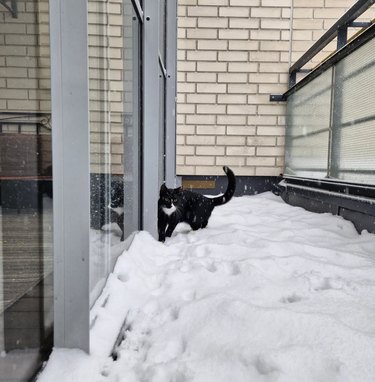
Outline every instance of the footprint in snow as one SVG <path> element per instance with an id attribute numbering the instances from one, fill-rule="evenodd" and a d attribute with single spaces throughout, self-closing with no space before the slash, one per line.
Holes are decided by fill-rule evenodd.
<path id="1" fill-rule="evenodd" d="M 203 265 L 207 271 L 211 272 L 212 273 L 216 272 L 217 271 L 217 267 L 215 263 L 211 261 L 208 261 L 203 264 Z"/>
<path id="2" fill-rule="evenodd" d="M 187 302 L 193 301 L 196 297 L 196 291 L 194 290 L 186 290 L 188 291 L 184 291 L 181 296 L 182 300 L 186 301 Z"/>
<path id="3" fill-rule="evenodd" d="M 290 295 L 282 298 L 281 301 L 283 303 L 289 304 L 291 303 L 295 303 L 303 300 L 304 298 L 294 293 Z"/>
<path id="4" fill-rule="evenodd" d="M 224 263 L 222 267 L 224 272 L 229 275 L 236 275 L 240 273 L 241 272 L 240 268 L 236 263 L 232 263 L 228 262 L 229 263 Z"/>
<path id="5" fill-rule="evenodd" d="M 117 277 L 121 282 L 126 283 L 128 280 L 129 282 L 129 275 L 125 273 L 121 273 L 117 275 Z"/>

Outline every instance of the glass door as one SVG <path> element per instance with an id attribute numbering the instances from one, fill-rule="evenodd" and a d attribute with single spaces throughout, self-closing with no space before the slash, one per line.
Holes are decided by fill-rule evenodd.
<path id="1" fill-rule="evenodd" d="M 0 39 L 0 144 L 0 381 L 26 381 L 30 379 L 52 349 L 53 326 L 53 288 L 52 165 L 50 87 L 49 22 L 48 8 L 49 4 L 47 0 L 31 1 L 18 1 L 16 8 L 7 9 L 0 4 L 0 22 L 1 26 Z"/>
<path id="2" fill-rule="evenodd" d="M 127 245 L 126 241 L 131 233 L 139 229 L 141 212 L 140 205 L 140 149 L 140 112 L 141 108 L 140 91 L 141 87 L 140 78 L 140 25 L 131 1 L 120 3 L 109 0 L 100 2 L 89 0 L 89 26 L 88 30 L 89 58 L 90 157 L 91 220 L 90 235 L 90 306 L 95 301 L 104 286 L 107 276 L 112 270 L 117 257 L 123 252 Z"/>

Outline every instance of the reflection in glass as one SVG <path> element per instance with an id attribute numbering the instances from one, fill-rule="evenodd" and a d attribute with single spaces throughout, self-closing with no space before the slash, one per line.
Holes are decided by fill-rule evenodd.
<path id="1" fill-rule="evenodd" d="M 47 1 L 24 2 L 18 1 L 17 18 L 13 18 L 9 12 L 2 8 L 0 14 L 2 29 L 0 56 L 0 194 L 0 381 L 28 381 L 35 373 L 52 348 L 53 320 L 53 289 L 52 186 L 52 164 L 50 98 L 50 75 L 48 5 Z"/>
<path id="2" fill-rule="evenodd" d="M 111 271 L 117 258 L 125 248 L 125 241 L 131 232 L 138 229 L 139 223 L 139 135 L 139 120 L 138 116 L 139 104 L 138 82 L 139 76 L 137 61 L 139 50 L 138 20 L 133 15 L 133 8 L 130 0 L 120 4 L 109 1 L 98 2 L 89 0 L 89 61 L 90 111 L 91 215 L 90 248 L 90 303 L 93 304 L 104 286 L 107 276 Z"/>

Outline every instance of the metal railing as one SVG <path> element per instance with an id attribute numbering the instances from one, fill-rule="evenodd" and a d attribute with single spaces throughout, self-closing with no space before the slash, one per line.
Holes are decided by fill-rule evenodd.
<path id="1" fill-rule="evenodd" d="M 374 22 L 360 22 L 354 21 L 375 3 L 375 0 L 358 0 L 334 25 L 325 32 L 321 38 L 316 41 L 289 69 L 289 90 L 283 94 L 270 94 L 270 101 L 286 101 L 289 95 L 299 88 L 315 78 L 325 70 L 349 54 L 374 36 Z M 337 37 L 336 51 L 320 64 L 313 69 L 302 69 L 305 65 L 328 45 L 328 44 Z M 365 28 L 360 33 L 360 38 L 352 39 L 348 42 L 348 27 L 357 28 Z M 301 81 L 297 82 L 297 73 L 309 73 Z M 358 37 L 357 35 L 352 37 Z"/>

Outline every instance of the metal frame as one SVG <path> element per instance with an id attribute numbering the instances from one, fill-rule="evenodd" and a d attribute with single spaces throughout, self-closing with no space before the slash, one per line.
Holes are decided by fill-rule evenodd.
<path id="1" fill-rule="evenodd" d="M 143 118 L 143 203 L 143 229 L 146 230 L 156 237 L 157 233 L 156 221 L 157 213 L 157 206 L 159 187 L 159 176 L 158 165 L 160 156 L 159 145 L 159 101 L 158 103 L 159 94 L 159 2 L 154 0 L 144 0 L 144 15 L 142 56 L 143 58 L 143 110 L 142 114 Z"/>
<path id="2" fill-rule="evenodd" d="M 89 229 L 90 224 L 89 133 L 88 58 L 88 29 L 87 20 L 88 16 L 87 1 L 65 0 L 50 1 L 51 76 L 53 172 L 54 178 L 53 186 L 54 232 L 54 347 L 77 348 L 89 352 Z"/>
<path id="3" fill-rule="evenodd" d="M 278 102 L 287 100 L 288 96 L 312 80 L 329 67 L 333 65 L 344 57 L 348 55 L 375 35 L 374 24 L 362 22 L 354 22 L 357 18 L 375 3 L 375 0 L 359 0 L 301 57 L 289 68 L 289 90 L 283 94 L 274 94 L 270 95 L 270 101 Z M 336 53 L 312 70 L 301 69 L 308 62 L 337 36 L 337 48 Z M 347 31 L 348 27 L 369 27 L 360 34 L 360 38 L 356 38 L 347 44 Z M 304 73 L 310 73 L 297 83 L 296 78 L 297 73 Z"/>
<path id="4" fill-rule="evenodd" d="M 165 138 L 166 142 L 165 150 L 166 158 L 166 172 L 165 176 L 167 185 L 171 187 L 175 187 L 181 185 L 181 179 L 176 177 L 176 85 L 177 69 L 176 65 L 177 49 L 177 1 L 167 1 L 167 7 L 166 22 L 167 26 L 166 35 L 166 65 L 167 69 L 166 84 L 166 98 L 165 105 L 166 113 L 165 117 L 166 129 L 166 134 Z"/>
<path id="5" fill-rule="evenodd" d="M 18 18 L 18 12 L 17 1 L 15 0 L 0 0 L 0 4 L 4 6 L 11 14 L 13 18 Z M 10 3 L 10 5 L 7 4 Z"/>

